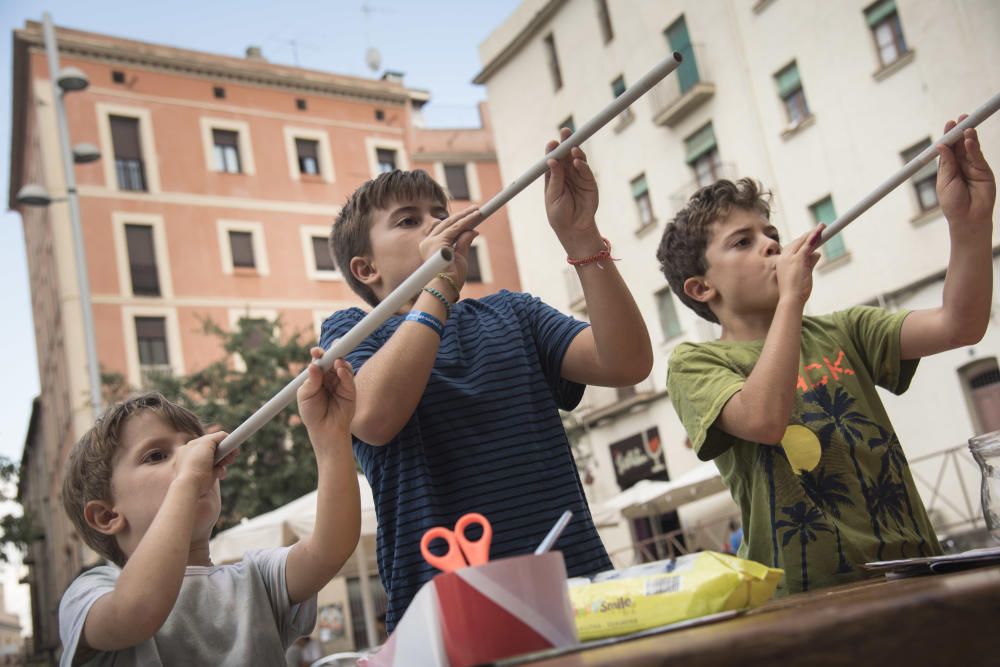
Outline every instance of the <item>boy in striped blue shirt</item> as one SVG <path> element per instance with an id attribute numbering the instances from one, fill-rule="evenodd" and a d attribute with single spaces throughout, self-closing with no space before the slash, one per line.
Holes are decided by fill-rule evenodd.
<path id="1" fill-rule="evenodd" d="M 651 370 L 652 350 L 646 327 L 596 225 L 597 185 L 582 150 L 576 148 L 563 161 L 550 160 L 544 200 L 549 222 L 580 277 L 591 324 L 573 320 L 528 294 L 504 291 L 479 299 L 460 299 L 479 211 L 472 207 L 449 217 L 445 192 L 423 171 L 385 173 L 363 185 L 349 198 L 334 224 L 329 242 L 335 261 L 351 288 L 374 307 L 435 252 L 454 245 L 455 261 L 425 287 L 413 303 L 391 318 L 347 356 L 357 372 L 357 405 L 352 427 L 355 454 L 373 490 L 378 520 L 378 565 L 389 600 L 385 623 L 390 633 L 419 588 L 438 572 L 419 555 L 421 534 L 433 526 L 452 526 L 464 512 L 483 513 L 493 523 L 492 559 L 531 553 L 564 510 L 573 510 L 573 519 L 558 543 L 570 576 L 587 575 L 612 567 L 590 514 L 559 412 L 577 406 L 586 385 L 625 386 L 641 382 Z M 327 347 L 366 315 L 360 308 L 338 311 L 324 322 L 320 344 Z"/>

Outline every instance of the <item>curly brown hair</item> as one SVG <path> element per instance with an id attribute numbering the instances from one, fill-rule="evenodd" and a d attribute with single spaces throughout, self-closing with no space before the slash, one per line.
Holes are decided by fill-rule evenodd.
<path id="1" fill-rule="evenodd" d="M 85 515 L 85 507 L 90 500 L 112 501 L 111 480 L 121 442 L 121 433 L 127 421 L 142 411 L 149 411 L 159 416 L 179 432 L 197 436 L 204 435 L 204 429 L 200 421 L 193 413 L 171 402 L 157 392 L 148 392 L 110 406 L 73 447 L 67 461 L 61 496 L 65 511 L 83 540 L 100 555 L 123 568 L 127 559 L 114 536 L 100 533 L 88 524 Z"/>
<path id="2" fill-rule="evenodd" d="M 441 186 L 423 170 L 404 171 L 397 170 L 381 174 L 366 182 L 351 194 L 334 222 L 329 239 L 329 248 L 335 264 L 348 285 L 371 306 L 377 306 L 379 301 L 372 289 L 357 279 L 351 272 L 350 263 L 353 258 L 365 255 L 370 251 L 370 235 L 373 212 L 378 209 L 384 209 L 395 203 L 403 203 L 421 199 L 427 199 L 447 208 L 448 198 Z"/>
<path id="3" fill-rule="evenodd" d="M 682 302 L 703 318 L 717 324 L 718 318 L 707 304 L 694 300 L 684 292 L 684 283 L 688 278 L 704 275 L 708 269 L 705 252 L 714 232 L 713 226 L 726 218 L 734 208 L 760 213 L 766 218 L 770 218 L 770 192 L 763 189 L 761 184 L 751 178 L 742 178 L 735 182 L 723 179 L 696 191 L 690 198 L 687 204 L 665 228 L 656 255 L 662 271 L 672 290 Z"/>

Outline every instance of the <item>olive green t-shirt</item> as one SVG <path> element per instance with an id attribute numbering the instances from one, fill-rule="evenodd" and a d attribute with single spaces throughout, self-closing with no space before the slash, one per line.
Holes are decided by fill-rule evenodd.
<path id="1" fill-rule="evenodd" d="M 786 570 L 781 594 L 849 582 L 867 576 L 860 566 L 869 561 L 941 554 L 941 550 L 909 471 L 907 461 L 876 390 L 876 384 L 899 395 L 907 389 L 919 362 L 900 360 L 900 330 L 907 313 L 890 313 L 878 308 L 858 307 L 826 316 L 803 318 L 799 367 L 794 406 L 780 446 L 745 441 L 721 430 L 715 423 L 728 400 L 740 390 L 757 362 L 764 342 L 718 341 L 680 344 L 669 359 L 668 393 L 700 459 L 715 461 L 742 514 L 745 535 L 738 555 Z"/>

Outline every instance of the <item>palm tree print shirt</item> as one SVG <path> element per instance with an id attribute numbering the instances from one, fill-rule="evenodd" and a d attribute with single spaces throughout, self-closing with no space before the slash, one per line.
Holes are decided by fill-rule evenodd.
<path id="1" fill-rule="evenodd" d="M 879 308 L 857 307 L 823 317 L 803 317 L 800 360 L 795 403 L 785 435 L 779 445 L 752 443 L 723 432 L 715 423 L 727 401 L 740 390 L 758 360 L 764 341 L 688 343 L 677 346 L 669 361 L 668 393 L 700 459 L 715 461 L 742 514 L 745 536 L 738 555 L 785 570 L 784 594 L 848 582 L 866 576 L 860 565 L 869 561 L 938 554 L 942 552 L 912 478 L 902 449 L 876 390 L 876 385 L 900 395 L 909 385 L 919 361 L 900 359 L 899 333 L 907 312 L 889 313 Z"/>

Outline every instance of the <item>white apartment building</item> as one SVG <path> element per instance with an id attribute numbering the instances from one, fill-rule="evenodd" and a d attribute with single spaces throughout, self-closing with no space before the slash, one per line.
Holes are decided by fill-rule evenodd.
<path id="1" fill-rule="evenodd" d="M 786 240 L 848 209 L 942 132 L 945 120 L 974 109 L 1000 90 L 1000 4 L 987 0 L 849 0 L 834 2 L 777 0 L 527 0 L 480 47 L 482 70 L 475 80 L 486 85 L 503 181 L 510 182 L 537 160 L 560 126 L 580 126 L 673 50 L 685 55 L 682 66 L 584 145 L 601 187 L 598 222 L 651 330 L 656 358 L 651 378 L 633 390 L 588 389 L 584 402 L 565 422 L 579 445 L 584 478 L 594 511 L 640 478 L 677 478 L 699 465 L 665 391 L 668 355 L 680 341 L 713 339 L 718 333 L 672 296 L 654 257 L 664 227 L 695 189 L 719 178 L 756 177 L 774 192 L 773 219 Z M 940 534 L 960 532 L 959 522 L 978 512 L 978 472 L 964 450 L 941 454 L 975 434 L 1000 428 L 1000 328 L 993 324 L 981 344 L 924 360 L 907 394 L 883 397 Z M 896 310 L 939 305 L 949 253 L 948 226 L 935 200 L 933 163 L 891 194 L 824 247 L 808 312 L 816 315 L 868 302 Z M 522 286 L 552 305 L 585 318 L 578 283 L 545 219 L 541 180 L 508 204 Z M 677 518 L 627 520 L 614 514 L 601 531 L 618 565 L 629 561 L 633 542 L 675 527 Z M 736 511 L 726 493 L 681 508 L 680 520 L 699 547 L 719 548 L 726 530 L 720 524 L 709 534 L 697 528 Z M 979 128 L 983 149 L 996 171 L 1000 164 L 1000 118 L 994 117 Z"/>

